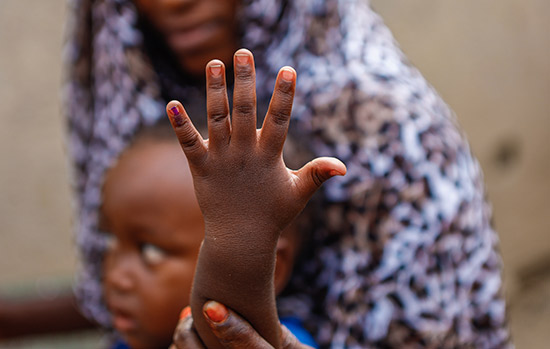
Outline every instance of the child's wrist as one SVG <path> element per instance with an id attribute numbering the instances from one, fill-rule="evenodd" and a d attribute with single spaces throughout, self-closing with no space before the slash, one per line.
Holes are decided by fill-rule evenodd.
<path id="1" fill-rule="evenodd" d="M 217 249 L 224 250 L 233 253 L 237 252 L 262 254 L 269 253 L 275 253 L 277 242 L 281 232 L 279 229 L 262 229 L 258 227 L 254 228 L 241 226 L 228 228 L 227 226 L 221 227 L 207 225 L 205 229 L 205 235 L 203 244 L 209 244 Z"/>
<path id="2" fill-rule="evenodd" d="M 234 222 L 228 223 L 227 221 L 219 222 L 205 220 L 205 238 L 209 238 L 218 242 L 221 243 L 225 242 L 238 245 L 242 243 L 245 247 L 251 244 L 259 244 L 263 246 L 273 246 L 277 244 L 278 239 L 284 228 L 277 227 L 272 224 L 263 224 L 259 222 Z"/>

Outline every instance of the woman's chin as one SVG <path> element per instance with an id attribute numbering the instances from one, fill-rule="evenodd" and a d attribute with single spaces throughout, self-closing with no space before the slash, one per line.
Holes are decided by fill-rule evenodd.
<path id="1" fill-rule="evenodd" d="M 236 43 L 219 41 L 221 42 L 212 45 L 204 46 L 197 46 L 196 49 L 189 49 L 183 46 L 181 47 L 174 45 L 170 45 L 176 55 L 181 66 L 184 71 L 194 76 L 204 77 L 206 64 L 213 59 L 220 59 L 228 67 L 232 65 L 232 58 L 234 53 L 238 48 Z"/>

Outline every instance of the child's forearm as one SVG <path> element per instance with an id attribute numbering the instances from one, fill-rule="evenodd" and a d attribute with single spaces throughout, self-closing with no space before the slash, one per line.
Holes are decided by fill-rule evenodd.
<path id="1" fill-rule="evenodd" d="M 194 313 L 199 315 L 206 301 L 215 300 L 228 306 L 248 320 L 258 333 L 275 347 L 279 347 L 279 324 L 276 308 L 273 276 L 275 267 L 276 249 L 278 233 L 261 235 L 275 237 L 269 241 L 259 241 L 249 238 L 258 231 L 237 231 L 233 228 L 222 231 L 217 230 L 209 232 L 207 227 L 206 236 L 200 251 L 195 276 L 191 299 L 191 305 Z M 196 328 L 208 348 L 215 347 L 218 343 L 202 316 L 194 316 Z"/>

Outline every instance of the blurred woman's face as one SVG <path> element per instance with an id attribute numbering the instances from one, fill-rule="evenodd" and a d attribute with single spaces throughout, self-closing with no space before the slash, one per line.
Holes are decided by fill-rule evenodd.
<path id="1" fill-rule="evenodd" d="M 174 53 L 184 70 L 193 75 L 202 76 L 207 62 L 214 58 L 220 59 L 229 67 L 232 63 L 232 57 L 238 46 L 236 15 L 237 4 L 238 0 L 134 0 L 137 8 L 141 15 L 150 22 L 153 27 L 162 35 L 167 45 Z"/>

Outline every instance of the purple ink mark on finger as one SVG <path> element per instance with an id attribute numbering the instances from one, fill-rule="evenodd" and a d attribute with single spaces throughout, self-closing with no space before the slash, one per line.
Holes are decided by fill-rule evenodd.
<path id="1" fill-rule="evenodd" d="M 185 122 L 184 118 L 180 115 L 175 115 L 174 117 L 173 115 L 173 120 L 176 127 L 181 127 Z"/>
<path id="2" fill-rule="evenodd" d="M 174 106 L 170 108 L 171 113 L 172 111 L 172 116 L 175 116 L 173 117 L 180 115 L 180 114 L 179 110 L 177 106 Z"/>
<path id="3" fill-rule="evenodd" d="M 182 126 L 185 122 L 184 118 L 183 118 L 182 114 L 177 106 L 174 106 L 169 109 L 173 123 L 176 127 L 178 127 Z"/>

